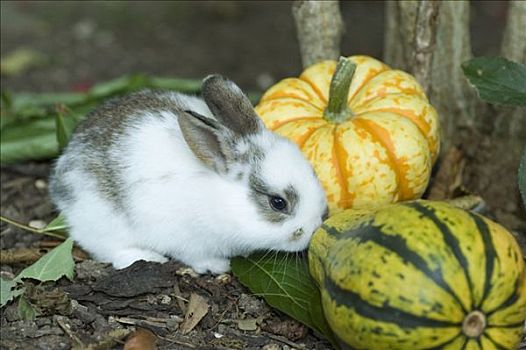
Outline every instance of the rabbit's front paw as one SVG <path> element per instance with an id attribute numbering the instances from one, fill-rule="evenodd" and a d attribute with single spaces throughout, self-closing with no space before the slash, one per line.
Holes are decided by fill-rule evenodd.
<path id="1" fill-rule="evenodd" d="M 166 257 L 156 252 L 149 250 L 137 248 L 128 248 L 113 252 L 114 255 L 112 261 L 114 268 L 118 269 L 122 269 L 132 264 L 136 261 L 142 260 L 163 263 L 169 261 Z"/>
<path id="2" fill-rule="evenodd" d="M 219 274 L 224 273 L 230 270 L 230 260 L 226 258 L 211 258 L 200 261 L 191 265 L 193 270 L 199 274 L 203 274 L 207 272 L 211 272 L 213 274 Z"/>

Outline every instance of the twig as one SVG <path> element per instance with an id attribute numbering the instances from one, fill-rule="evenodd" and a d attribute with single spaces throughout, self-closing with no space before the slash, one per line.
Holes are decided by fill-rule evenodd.
<path id="1" fill-rule="evenodd" d="M 191 343 L 186 342 L 170 337 L 165 337 L 158 335 L 158 338 L 180 345 L 190 348 L 195 349 L 197 346 Z"/>
<path id="2" fill-rule="evenodd" d="M 57 316 L 56 318 L 56 322 L 65 333 L 81 348 L 85 348 L 84 344 L 73 332 L 70 325 L 64 321 L 63 316 Z"/>
<path id="3" fill-rule="evenodd" d="M 65 237 L 61 235 L 51 232 L 49 232 L 44 229 L 37 229 L 23 224 L 0 215 L 0 221 L 6 222 L 6 223 L 21 229 L 27 231 L 38 234 L 46 235 L 52 237 L 63 240 L 65 240 Z"/>
<path id="4" fill-rule="evenodd" d="M 176 301 L 182 313 L 185 314 L 186 310 L 185 302 L 187 303 L 190 301 L 189 300 L 183 297 L 182 298 L 181 292 L 178 285 L 177 281 L 175 281 L 174 286 L 174 293 L 172 294 L 176 299 Z"/>
<path id="5" fill-rule="evenodd" d="M 269 334 L 265 334 L 270 338 L 283 343 L 295 349 L 305 349 L 305 346 L 295 343 L 289 340 L 284 337 L 268 333 Z"/>
<path id="6" fill-rule="evenodd" d="M 115 317 L 114 320 L 122 324 L 132 325 L 141 327 L 148 326 L 158 328 L 167 328 L 167 323 L 165 322 L 171 320 L 169 319 L 168 319 L 160 321 L 156 321 L 145 319 L 139 319 L 127 317 Z"/>
<path id="7" fill-rule="evenodd" d="M 220 323 L 224 321 L 224 317 L 227 312 L 235 305 L 238 299 L 235 301 L 230 302 L 223 312 L 221 314 L 218 319 L 218 320 L 211 328 L 207 329 L 207 331 L 211 331 L 215 329 Z"/>
<path id="8" fill-rule="evenodd" d="M 292 4 L 292 11 L 296 26 L 303 66 L 305 68 L 313 64 L 323 60 L 336 60 L 340 55 L 340 44 L 344 26 L 339 8 L 339 1 L 329 1 L 298 0 Z"/>
<path id="9" fill-rule="evenodd" d="M 25 262 L 29 262 L 31 263 L 36 261 L 44 255 L 46 249 L 38 248 L 23 248 L 19 249 L 14 249 L 0 250 L 0 264 L 7 264 L 7 265 L 16 263 Z"/>
<path id="10" fill-rule="evenodd" d="M 53 248 L 59 244 L 55 244 L 51 246 L 41 245 L 40 247 L 30 248 L 20 248 L 12 249 L 0 250 L 0 264 L 5 264 L 9 265 L 17 263 L 34 263 Z M 88 257 L 87 253 L 76 247 L 73 247 L 72 255 L 75 261 L 78 262 L 86 260 Z"/>

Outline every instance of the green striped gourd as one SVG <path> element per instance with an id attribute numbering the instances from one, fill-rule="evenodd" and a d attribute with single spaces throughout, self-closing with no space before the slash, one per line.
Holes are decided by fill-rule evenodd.
<path id="1" fill-rule="evenodd" d="M 378 350 L 387 349 L 413 350 L 422 349 L 468 350 L 515 349 L 520 341 L 526 318 L 526 269 L 519 247 L 511 234 L 495 222 L 476 214 L 439 202 L 421 200 L 390 205 L 374 211 L 347 210 L 328 219 L 314 235 L 309 248 L 309 264 L 311 273 L 321 290 L 324 313 L 330 326 L 345 348 Z"/>

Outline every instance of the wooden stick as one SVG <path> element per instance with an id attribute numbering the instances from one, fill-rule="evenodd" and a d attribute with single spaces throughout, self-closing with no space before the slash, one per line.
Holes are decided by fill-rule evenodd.
<path id="1" fill-rule="evenodd" d="M 292 12 L 295 20 L 303 67 L 305 68 L 320 61 L 327 60 L 337 60 L 340 55 L 340 43 L 344 28 L 339 7 L 339 2 L 333 0 L 329 1 L 297 0 L 292 4 Z"/>

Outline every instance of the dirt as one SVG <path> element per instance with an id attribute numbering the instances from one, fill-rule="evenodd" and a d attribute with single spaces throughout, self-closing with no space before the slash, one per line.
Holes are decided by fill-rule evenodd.
<path id="1" fill-rule="evenodd" d="M 241 2 L 237 1 L 207 2 L 77 2 L 1 1 L 1 57 L 22 47 L 40 52 L 42 60 L 16 75 L 2 76 L 1 90 L 43 92 L 84 90 L 95 83 L 130 73 L 139 72 L 170 77 L 201 78 L 213 72 L 219 72 L 230 77 L 246 90 L 262 91 L 283 77 L 297 75 L 302 69 L 288 1 Z M 271 308 L 261 299 L 254 296 L 232 276 L 192 276 L 177 262 L 161 264 L 138 262 L 124 270 L 116 271 L 107 265 L 95 262 L 78 253 L 75 280 L 62 279 L 55 283 L 38 284 L 26 282 L 27 299 L 40 313 L 34 321 L 21 320 L 14 302 L 1 311 L 0 349 L 66 349 L 82 347 L 122 349 L 127 338 L 137 329 L 147 329 L 154 333 L 159 349 L 330 349 L 329 344 L 298 323 Z M 1 215 L 20 222 L 37 224 L 48 223 L 57 214 L 47 194 L 47 179 L 51 162 L 45 161 L 1 167 Z M 346 28 L 342 44 L 342 53 L 360 53 L 382 57 L 384 2 L 353 1 L 340 4 Z M 498 1 L 473 6 L 474 30 L 486 30 L 487 34 L 474 36 L 474 52 L 492 54 L 498 51 L 499 31 L 480 24 L 491 19 L 497 29 L 502 27 L 504 10 Z M 13 226 L 0 223 L 0 245 L 2 250 L 32 248 L 38 253 L 56 244 L 54 239 L 23 231 Z M 490 202 L 485 214 L 505 222 L 520 238 L 526 229 L 524 217 L 516 206 L 507 205 L 506 198 Z M 193 293 L 203 297 L 209 305 L 207 314 L 189 333 L 183 334 L 181 327 Z M 1 263 L 2 276 L 13 276 L 31 262 Z M 456 192 L 465 190 L 474 174 L 467 173 L 455 186 Z M 483 164 L 484 159 L 468 159 Z"/>
<path id="2" fill-rule="evenodd" d="M 139 261 L 126 269 L 116 271 L 106 264 L 87 260 L 77 264 L 74 283 L 62 280 L 58 283 L 37 285 L 26 283 L 26 295 L 40 314 L 35 321 L 20 321 L 15 304 L 9 305 L 2 313 L 1 348 L 16 349 L 68 349 L 73 346 L 101 348 L 121 348 L 123 340 L 137 329 L 146 329 L 154 333 L 159 349 L 255 349 L 268 348 L 281 349 L 290 348 L 329 349 L 330 345 L 308 333 L 304 326 L 272 311 L 264 302 L 248 293 L 235 279 L 228 275 L 218 277 L 209 275 L 196 277 L 187 273 L 188 269 L 176 262 L 161 264 Z M 199 295 L 208 306 L 206 314 L 199 322 L 198 326 L 185 335 L 182 329 L 188 303 L 194 293 Z"/>

